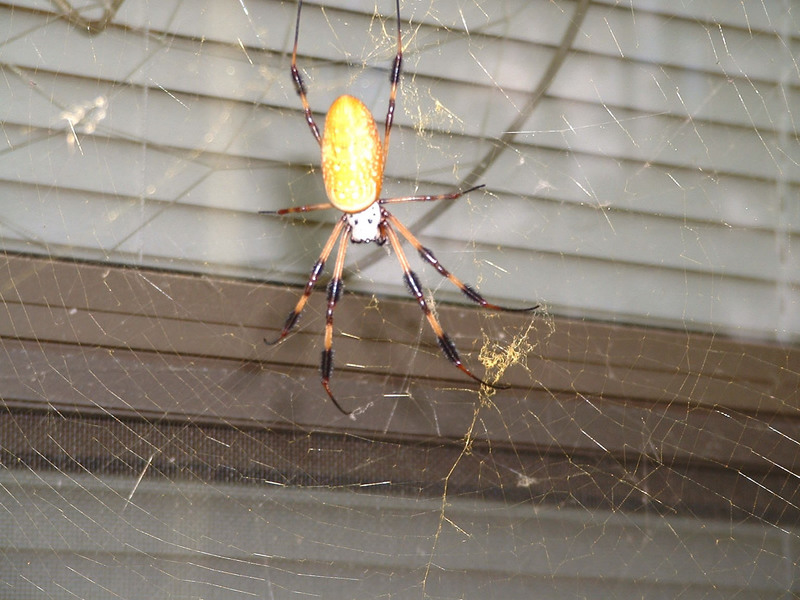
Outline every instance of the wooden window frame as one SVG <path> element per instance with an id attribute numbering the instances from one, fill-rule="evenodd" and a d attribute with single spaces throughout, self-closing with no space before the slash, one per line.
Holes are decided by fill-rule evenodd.
<path id="1" fill-rule="evenodd" d="M 276 348 L 267 348 L 262 339 L 278 328 L 300 292 L 295 288 L 233 279 L 12 254 L 0 256 L 4 281 L 0 333 L 4 355 L 0 371 L 4 384 L 0 428 L 3 464 L 27 467 L 151 473 L 320 485 L 340 484 L 393 493 L 440 494 L 445 481 L 457 492 L 517 501 L 536 500 L 619 509 L 647 506 L 669 513 L 728 515 L 779 522 L 800 523 L 797 446 L 790 432 L 799 430 L 800 349 L 769 343 L 725 338 L 711 334 L 518 314 L 487 315 L 469 306 L 438 305 L 437 312 L 473 367 L 482 372 L 476 355 L 484 330 L 505 339 L 526 333 L 533 350 L 502 377 L 513 387 L 491 395 L 491 403 L 482 406 L 475 387 L 445 360 L 423 326 L 416 302 L 347 295 L 336 310 L 337 350 L 338 363 L 399 365 L 403 368 L 338 368 L 332 383 L 342 404 L 357 410 L 355 420 L 339 414 L 319 385 L 319 354 L 322 330 L 321 305 L 311 305 L 299 331 Z M 474 440 L 465 452 L 464 437 L 471 428 Z M 410 394 L 383 396 L 393 390 L 407 390 Z"/>

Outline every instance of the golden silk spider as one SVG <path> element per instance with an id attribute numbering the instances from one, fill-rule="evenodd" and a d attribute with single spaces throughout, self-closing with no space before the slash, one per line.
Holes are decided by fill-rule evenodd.
<path id="1" fill-rule="evenodd" d="M 426 302 L 418 276 L 412 270 L 398 238 L 397 232 L 413 246 L 424 260 L 461 290 L 469 299 L 485 308 L 501 311 L 526 312 L 535 310 L 538 306 L 518 309 L 499 306 L 488 302 L 474 289 L 449 272 L 427 248 L 396 218 L 383 206 L 391 203 L 454 200 L 484 185 L 446 194 L 379 198 L 388 151 L 402 61 L 402 44 L 399 0 L 395 0 L 397 23 L 397 51 L 390 73 L 390 93 L 383 142 L 379 138 L 376 122 L 368 109 L 358 98 L 344 94 L 335 100 L 329 109 L 322 135 L 315 121 L 307 98 L 305 85 L 297 65 L 297 52 L 302 0 L 298 0 L 291 75 L 304 110 L 305 118 L 311 132 L 321 148 L 321 165 L 324 183 L 329 202 L 260 213 L 282 215 L 334 208 L 342 212 L 310 273 L 302 295 L 286 320 L 280 335 L 274 341 L 264 340 L 270 346 L 283 340 L 295 326 L 334 247 L 339 243 L 332 277 L 327 287 L 327 305 L 324 344 L 321 359 L 321 382 L 329 397 L 339 411 L 349 416 L 336 399 L 329 385 L 333 369 L 333 320 L 335 307 L 343 291 L 342 276 L 347 242 L 384 244 L 388 241 L 395 253 L 402 269 L 404 282 L 417 302 L 436 336 L 441 350 L 448 360 L 470 378 L 489 387 L 505 389 L 507 385 L 488 382 L 472 373 L 462 362 L 454 343 L 444 330 Z"/>

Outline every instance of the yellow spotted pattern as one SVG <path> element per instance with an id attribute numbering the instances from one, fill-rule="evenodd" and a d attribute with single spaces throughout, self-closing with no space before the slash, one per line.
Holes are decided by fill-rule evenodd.
<path id="1" fill-rule="evenodd" d="M 324 183 L 329 200 L 338 209 L 347 213 L 356 213 L 364 210 L 377 200 L 381 189 L 384 166 L 384 155 L 376 124 L 370 112 L 364 104 L 356 98 L 348 95 L 343 95 L 336 99 L 328 111 L 322 138 L 322 168 Z"/>

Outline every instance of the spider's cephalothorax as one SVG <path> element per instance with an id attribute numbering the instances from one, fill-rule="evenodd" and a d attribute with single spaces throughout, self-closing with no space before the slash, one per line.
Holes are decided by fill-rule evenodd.
<path id="1" fill-rule="evenodd" d="M 381 209 L 378 202 L 374 202 L 362 211 L 355 213 L 345 213 L 345 217 L 350 231 L 350 240 L 355 243 L 370 242 L 374 241 L 381 246 L 386 242 L 386 237 L 381 234 L 382 214 Z"/>
<path id="2" fill-rule="evenodd" d="M 372 114 L 360 100 L 348 95 L 338 97 L 329 109 L 323 134 L 319 131 L 308 102 L 304 83 L 296 63 L 302 0 L 299 0 L 291 65 L 292 78 L 302 103 L 307 124 L 321 148 L 321 160 L 324 183 L 329 202 L 265 212 L 280 215 L 331 208 L 343 211 L 312 269 L 303 293 L 286 320 L 280 334 L 271 344 L 283 340 L 296 324 L 334 247 L 339 242 L 333 274 L 327 288 L 327 303 L 324 347 L 321 358 L 322 385 L 337 408 L 344 414 L 350 414 L 341 407 L 330 389 L 330 380 L 333 369 L 333 322 L 334 310 L 343 290 L 342 274 L 348 241 L 359 243 L 365 242 L 388 243 L 394 250 L 403 272 L 403 280 L 421 308 L 435 335 L 443 354 L 462 372 L 476 381 L 493 388 L 504 388 L 509 386 L 488 382 L 473 374 L 462 362 L 454 344 L 428 306 L 418 277 L 411 269 L 398 237 L 397 232 L 411 244 L 423 259 L 462 291 L 467 298 L 485 308 L 508 311 L 533 311 L 539 306 L 518 309 L 508 308 L 489 303 L 475 290 L 444 268 L 430 249 L 424 247 L 414 235 L 382 205 L 399 202 L 453 200 L 482 186 L 446 194 L 380 198 L 380 194 L 394 113 L 402 62 L 402 43 L 400 21 L 399 0 L 395 0 L 397 21 L 397 51 L 390 74 L 390 95 L 382 144 Z"/>

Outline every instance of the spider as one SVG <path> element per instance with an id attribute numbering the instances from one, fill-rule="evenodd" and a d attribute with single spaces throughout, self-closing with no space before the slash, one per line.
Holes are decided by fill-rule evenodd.
<path id="1" fill-rule="evenodd" d="M 301 297 L 288 316 L 278 337 L 274 341 L 264 340 L 268 345 L 276 344 L 285 338 L 296 325 L 334 247 L 338 246 L 332 278 L 327 286 L 327 304 L 324 343 L 321 358 L 321 383 L 339 412 L 350 415 L 337 401 L 330 387 L 330 381 L 333 369 L 333 320 L 335 307 L 343 292 L 342 278 L 347 242 L 384 244 L 388 241 L 394 250 L 403 272 L 403 279 L 411 294 L 415 298 L 437 338 L 441 351 L 450 362 L 470 378 L 491 388 L 508 389 L 508 385 L 488 382 L 472 373 L 463 363 L 454 344 L 426 302 L 418 276 L 412 270 L 398 238 L 397 232 L 413 246 L 423 259 L 457 287 L 472 301 L 487 309 L 515 312 L 528 312 L 537 309 L 538 305 L 526 308 L 509 308 L 489 303 L 474 289 L 449 272 L 425 246 L 396 218 L 384 206 L 391 203 L 453 200 L 485 186 L 481 185 L 462 191 L 436 195 L 421 195 L 390 198 L 379 198 L 387 156 L 402 62 L 402 43 L 399 0 L 395 0 L 397 23 L 397 49 L 389 79 L 391 85 L 383 142 L 379 138 L 377 126 L 368 108 L 358 98 L 343 94 L 333 102 L 326 117 L 324 132 L 320 133 L 308 102 L 305 84 L 297 67 L 297 52 L 302 4 L 299 0 L 291 64 L 291 76 L 302 104 L 309 129 L 321 148 L 321 165 L 324 183 L 329 202 L 262 212 L 261 214 L 281 215 L 335 208 L 342 212 L 313 267 Z"/>

